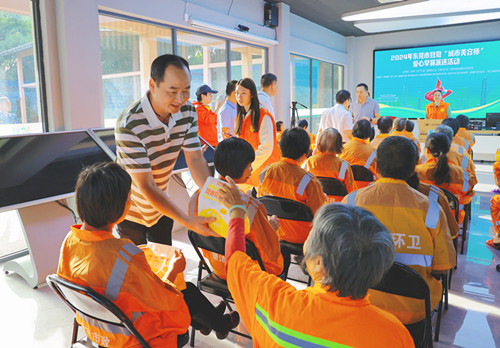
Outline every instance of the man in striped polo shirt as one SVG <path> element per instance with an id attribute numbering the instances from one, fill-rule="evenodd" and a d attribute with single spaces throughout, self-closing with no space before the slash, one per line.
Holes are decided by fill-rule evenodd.
<path id="1" fill-rule="evenodd" d="M 191 75 L 187 61 L 181 57 L 167 54 L 158 57 L 152 62 L 149 89 L 143 98 L 125 109 L 118 119 L 115 130 L 117 149 L 117 160 L 132 177 L 131 206 L 125 220 L 117 226 L 121 237 L 128 238 L 138 245 L 148 241 L 172 245 L 172 234 L 173 218 L 187 228 L 203 234 L 213 235 L 208 225 L 214 218 L 191 217 L 181 210 L 166 193 L 169 180 L 180 150 L 184 152 L 188 167 L 197 185 L 202 187 L 210 173 L 208 166 L 203 156 L 198 136 L 198 127 L 196 110 L 190 103 L 186 104 L 190 95 Z"/>

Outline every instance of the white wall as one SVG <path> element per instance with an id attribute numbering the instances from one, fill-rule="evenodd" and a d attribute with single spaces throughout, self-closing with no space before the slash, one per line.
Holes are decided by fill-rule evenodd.
<path id="1" fill-rule="evenodd" d="M 422 46 L 429 45 L 449 44 L 467 42 L 487 40 L 500 39 L 500 22 L 487 23 L 473 24 L 458 26 L 416 30 L 401 32 L 373 35 L 361 37 L 347 37 L 348 66 L 351 67 L 346 75 L 346 82 L 345 86 L 348 90 L 353 91 L 358 83 L 364 82 L 369 85 L 370 91 L 373 87 L 373 50 L 378 49 Z"/>
<path id="2" fill-rule="evenodd" d="M 337 64 L 346 65 L 348 61 L 348 56 L 346 50 L 346 38 L 341 35 L 305 19 L 294 14 L 290 14 L 290 51 L 297 54 Z"/>

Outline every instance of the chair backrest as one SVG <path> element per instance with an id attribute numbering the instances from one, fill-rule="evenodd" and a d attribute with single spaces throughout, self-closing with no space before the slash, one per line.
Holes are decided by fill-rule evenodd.
<path id="1" fill-rule="evenodd" d="M 322 188 L 324 193 L 330 196 L 346 196 L 348 193 L 346 188 L 344 184 L 339 179 L 326 177 L 317 177 L 318 180 Z"/>
<path id="2" fill-rule="evenodd" d="M 431 324 L 431 313 L 430 290 L 425 280 L 420 275 L 420 274 L 408 266 L 395 261 L 389 270 L 388 270 L 379 284 L 372 288 L 376 290 L 392 294 L 417 299 L 424 300 L 425 310 L 426 315 L 425 322 L 425 328 L 421 338 L 421 345 L 428 341 L 432 331 Z"/>
<path id="3" fill-rule="evenodd" d="M 268 215 L 276 215 L 278 218 L 296 221 L 303 221 L 308 222 L 312 221 L 314 216 L 310 208 L 303 204 L 299 202 L 292 200 L 280 197 L 272 196 L 262 196 L 257 199 L 265 206 L 266 211 Z"/>
<path id="4" fill-rule="evenodd" d="M 353 175 L 354 179 L 357 181 L 366 181 L 370 182 L 374 181 L 374 176 L 372 172 L 367 168 L 363 166 L 359 165 L 350 165 Z"/>
<path id="5" fill-rule="evenodd" d="M 116 332 L 116 330 L 132 334 L 143 347 L 150 347 L 146 340 L 144 339 L 134 326 L 131 320 L 124 314 L 122 310 L 109 300 L 89 287 L 79 285 L 54 274 L 47 276 L 46 281 L 49 286 L 73 311 L 77 313 L 85 320 L 89 318 L 100 323 L 105 331 L 109 331 L 105 328 L 110 328 L 109 332 Z"/>
<path id="6" fill-rule="evenodd" d="M 452 211 L 455 211 L 455 216 L 457 223 L 459 220 L 459 215 L 460 207 L 458 199 L 453 193 L 443 188 L 440 188 L 441 190 L 445 195 L 448 200 L 450 207 Z"/>
<path id="7" fill-rule="evenodd" d="M 188 237 L 192 245 L 194 246 L 197 253 L 201 260 L 204 262 L 204 258 L 197 248 L 202 249 L 219 254 L 224 255 L 225 253 L 225 238 L 221 237 L 204 236 L 197 233 L 193 231 L 189 230 L 188 233 Z M 261 268 L 261 269 L 265 271 L 265 267 L 260 255 L 256 247 L 253 242 L 246 238 L 246 254 L 252 259 L 258 262 Z"/>

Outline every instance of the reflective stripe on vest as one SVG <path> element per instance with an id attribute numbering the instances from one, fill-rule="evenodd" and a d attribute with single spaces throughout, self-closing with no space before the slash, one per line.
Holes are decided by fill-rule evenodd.
<path id="1" fill-rule="evenodd" d="M 347 169 L 349 164 L 348 163 L 347 161 L 342 161 L 342 163 L 341 167 L 339 171 L 338 177 L 340 180 L 344 180 L 346 172 Z"/>
<path id="2" fill-rule="evenodd" d="M 464 205 L 463 204 L 459 204 L 459 210 L 464 210 Z"/>
<path id="3" fill-rule="evenodd" d="M 463 155 L 464 153 L 464 148 L 461 146 L 460 145 L 458 150 L 459 154 Z"/>
<path id="4" fill-rule="evenodd" d="M 266 170 L 270 167 L 268 166 L 267 165 L 259 175 L 259 182 L 262 183 L 265 177 Z"/>
<path id="5" fill-rule="evenodd" d="M 412 254 L 402 253 L 396 252 L 395 259 L 396 262 L 398 262 L 402 263 L 406 265 L 418 266 L 427 267 L 431 267 L 432 265 L 433 256 L 431 255 L 426 255 Z"/>
<path id="6" fill-rule="evenodd" d="M 366 162 L 364 166 L 364 167 L 368 169 L 371 165 L 373 161 L 376 157 L 376 155 L 377 151 L 375 150 L 374 150 L 369 157 Z"/>
<path id="7" fill-rule="evenodd" d="M 269 318 L 269 315 L 263 308 L 256 304 L 256 320 L 262 327 L 272 340 L 278 345 L 284 347 L 323 348 L 330 347 L 341 348 L 348 348 L 348 346 L 309 335 L 283 326 L 275 322 Z"/>
<path id="8" fill-rule="evenodd" d="M 464 181 L 462 189 L 463 192 L 468 192 L 469 190 L 469 176 L 467 171 L 465 170 L 463 170 L 464 176 L 463 174 L 464 180 Z"/>
<path id="9" fill-rule="evenodd" d="M 82 314 L 81 312 L 78 312 L 78 314 L 85 322 L 94 327 L 111 334 L 116 335 L 118 334 L 126 336 L 130 336 L 130 334 L 129 330 L 124 327 L 122 327 L 115 325 L 96 320 L 92 318 Z"/>
<path id="10" fill-rule="evenodd" d="M 424 154 L 421 158 L 421 163 L 424 164 L 427 160 L 426 156 Z"/>
<path id="11" fill-rule="evenodd" d="M 109 277 L 104 295 L 107 298 L 112 301 L 116 301 L 117 299 L 132 257 L 141 251 L 138 247 L 130 243 L 129 243 L 122 246 L 119 252 L 114 264 L 113 269 Z"/>
<path id="12" fill-rule="evenodd" d="M 470 147 L 470 146 L 469 142 L 465 139 L 464 138 L 465 145 L 466 143 L 465 149 L 468 151 Z"/>
<path id="13" fill-rule="evenodd" d="M 301 180 L 297 188 L 296 192 L 297 194 L 302 196 L 307 186 L 311 180 L 312 179 L 311 174 L 307 173 L 306 173 Z"/>
<path id="14" fill-rule="evenodd" d="M 438 202 L 437 202 L 439 194 L 435 191 L 430 189 L 429 194 L 429 204 L 428 208 L 425 222 L 425 226 L 428 228 L 432 228 L 432 229 L 436 228 L 439 221 L 440 209 Z"/>
<path id="15" fill-rule="evenodd" d="M 143 315 L 146 313 L 144 312 L 132 312 L 131 319 L 132 322 L 134 322 Z"/>
<path id="16" fill-rule="evenodd" d="M 350 205 L 355 206 L 355 202 L 356 198 L 357 190 L 352 192 L 347 196 L 347 204 Z"/>
<path id="17" fill-rule="evenodd" d="M 500 221 L 496 221 L 495 225 L 496 223 L 496 226 L 500 226 Z"/>
<path id="18" fill-rule="evenodd" d="M 461 168 L 465 171 L 466 171 L 468 163 L 468 157 L 464 155 L 462 159 L 461 166 Z"/>

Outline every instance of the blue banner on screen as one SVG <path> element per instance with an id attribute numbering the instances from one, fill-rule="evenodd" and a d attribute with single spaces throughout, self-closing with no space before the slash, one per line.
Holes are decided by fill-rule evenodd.
<path id="1" fill-rule="evenodd" d="M 426 105 L 432 101 L 432 90 L 441 89 L 445 102 L 450 104 L 453 117 L 463 113 L 470 118 L 485 118 L 486 113 L 500 112 L 500 41 L 481 42 L 399 49 L 383 50 L 374 51 L 374 97 L 380 104 L 382 116 L 390 116 L 414 118 L 425 118 Z"/>

